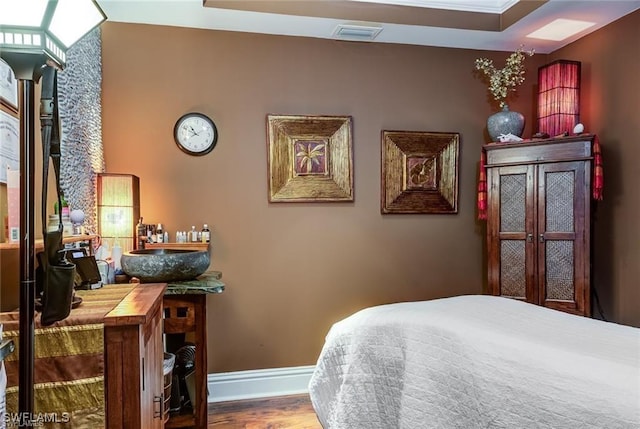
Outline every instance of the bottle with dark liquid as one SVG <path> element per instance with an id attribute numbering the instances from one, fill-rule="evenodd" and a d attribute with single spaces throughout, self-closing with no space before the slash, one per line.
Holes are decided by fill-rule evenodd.
<path id="1" fill-rule="evenodd" d="M 156 242 L 158 243 L 162 243 L 164 239 L 164 231 L 163 227 L 161 223 L 159 223 L 156 228 Z"/>
<path id="2" fill-rule="evenodd" d="M 209 228 L 207 224 L 204 224 L 201 233 L 201 241 L 204 243 L 209 243 L 210 241 L 210 232 Z"/>
<path id="3" fill-rule="evenodd" d="M 151 224 L 147 224 L 147 242 L 151 243 L 155 243 L 156 242 L 155 235 L 155 225 Z"/>
<path id="4" fill-rule="evenodd" d="M 143 222 L 143 217 L 140 217 L 137 226 L 136 231 L 137 229 L 137 249 L 143 249 L 145 248 L 145 244 L 147 241 L 147 228 L 145 224 Z"/>

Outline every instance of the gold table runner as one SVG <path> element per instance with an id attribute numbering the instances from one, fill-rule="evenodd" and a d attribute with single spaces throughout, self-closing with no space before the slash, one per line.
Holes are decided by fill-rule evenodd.
<path id="1" fill-rule="evenodd" d="M 41 417 L 45 422 L 42 427 L 53 428 L 94 428 L 104 427 L 104 343 L 103 318 L 110 311 L 137 285 L 134 284 L 105 285 L 97 290 L 78 290 L 75 294 L 83 299 L 82 303 L 72 311 L 68 318 L 47 327 L 42 327 L 40 323 L 40 314 L 36 313 L 34 340 L 35 367 L 34 372 L 34 417 Z M 4 361 L 7 373 L 6 409 L 10 419 L 12 413 L 18 413 L 18 396 L 19 312 L 0 313 L 0 322 L 3 326 L 3 338 L 12 338 L 17 349 Z M 11 420 L 6 426 L 11 427 Z"/>

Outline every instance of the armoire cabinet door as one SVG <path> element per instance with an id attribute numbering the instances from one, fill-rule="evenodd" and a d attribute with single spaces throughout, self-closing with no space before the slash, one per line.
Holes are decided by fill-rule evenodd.
<path id="1" fill-rule="evenodd" d="M 590 135 L 543 140 L 539 142 L 505 143 L 494 143 L 483 146 L 486 153 L 487 204 L 488 281 L 491 294 L 515 298 L 563 311 L 586 316 L 591 314 L 590 257 L 592 146 L 595 137 Z"/>
<path id="2" fill-rule="evenodd" d="M 538 285 L 540 292 L 540 305 L 585 315 L 589 312 L 589 298 L 585 292 L 589 289 L 588 284 L 589 256 L 586 250 L 588 246 L 585 228 L 589 223 L 589 196 L 585 190 L 589 188 L 588 163 L 583 161 L 544 164 L 538 165 Z"/>
<path id="3" fill-rule="evenodd" d="M 488 172 L 488 250 L 489 264 L 488 281 L 493 295 L 500 295 L 535 302 L 538 298 L 534 277 L 535 253 L 534 226 L 535 218 L 535 168 L 531 165 L 490 168 Z"/>

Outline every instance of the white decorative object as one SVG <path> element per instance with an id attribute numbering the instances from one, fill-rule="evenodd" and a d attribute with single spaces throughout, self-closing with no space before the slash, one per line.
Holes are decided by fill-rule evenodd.
<path id="1" fill-rule="evenodd" d="M 83 211 L 79 209 L 75 209 L 70 212 L 70 219 L 72 223 L 73 227 L 73 235 L 82 235 L 82 225 L 85 219 L 85 215 Z"/>
<path id="2" fill-rule="evenodd" d="M 75 209 L 70 212 L 70 220 L 75 224 L 82 224 L 85 218 L 85 215 L 83 211 L 79 209 Z"/>
<path id="3" fill-rule="evenodd" d="M 516 142 L 523 141 L 523 139 L 517 136 L 510 133 L 506 134 L 499 134 L 498 138 L 500 142 Z"/>
<path id="4" fill-rule="evenodd" d="M 577 123 L 579 124 L 576 124 L 573 130 L 573 133 L 576 134 L 580 134 L 584 132 L 584 125 L 581 123 Z"/>

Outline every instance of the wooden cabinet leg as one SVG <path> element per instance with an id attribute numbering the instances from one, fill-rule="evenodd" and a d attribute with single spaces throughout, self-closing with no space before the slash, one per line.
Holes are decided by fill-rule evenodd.
<path id="1" fill-rule="evenodd" d="M 206 325 L 207 327 L 206 310 L 206 295 L 202 294 L 198 295 L 193 295 L 195 299 L 196 327 L 196 360 L 195 364 L 196 372 L 195 376 L 196 388 L 196 397 L 195 412 L 196 424 L 198 428 L 206 429 L 207 425 L 207 334 Z"/>

